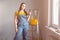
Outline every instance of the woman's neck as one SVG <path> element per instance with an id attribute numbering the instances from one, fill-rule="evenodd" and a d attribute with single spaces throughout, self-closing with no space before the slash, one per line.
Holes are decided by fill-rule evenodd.
<path id="1" fill-rule="evenodd" d="M 23 10 L 19 10 L 23 12 L 25 11 Z"/>

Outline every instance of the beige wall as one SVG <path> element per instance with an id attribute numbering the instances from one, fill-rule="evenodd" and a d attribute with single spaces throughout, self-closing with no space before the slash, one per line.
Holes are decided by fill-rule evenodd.
<path id="1" fill-rule="evenodd" d="M 43 40 L 46 40 L 47 34 L 45 28 L 46 25 L 48 25 L 48 0 L 41 0 L 41 8 L 40 12 L 41 10 L 40 19 L 41 23 L 40 26 L 42 37 Z"/>

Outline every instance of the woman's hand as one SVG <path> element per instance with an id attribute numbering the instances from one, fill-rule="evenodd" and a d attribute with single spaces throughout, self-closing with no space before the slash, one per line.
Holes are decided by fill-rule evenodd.
<path id="1" fill-rule="evenodd" d="M 32 10 L 30 8 L 29 11 L 29 15 L 31 15 Z"/>
<path id="2" fill-rule="evenodd" d="M 15 24 L 15 32 L 18 32 L 17 23 L 16 21 Z"/>

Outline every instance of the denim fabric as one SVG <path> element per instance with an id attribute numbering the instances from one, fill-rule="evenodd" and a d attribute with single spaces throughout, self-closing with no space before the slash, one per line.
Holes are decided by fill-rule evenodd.
<path id="1" fill-rule="evenodd" d="M 17 23 L 18 27 L 18 31 L 15 36 L 15 39 L 13 40 L 20 40 L 21 35 L 23 32 L 23 40 L 27 40 L 27 34 L 29 25 L 27 19 L 25 15 L 18 15 L 18 25 Z"/>

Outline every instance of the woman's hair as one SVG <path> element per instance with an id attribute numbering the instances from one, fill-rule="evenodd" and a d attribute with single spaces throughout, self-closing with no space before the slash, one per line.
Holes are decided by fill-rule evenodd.
<path id="1" fill-rule="evenodd" d="M 18 11 L 22 10 L 21 9 L 21 6 L 26 3 L 21 3 L 20 7 Z M 24 10 L 24 11 L 26 14 L 27 16 L 27 13 L 25 9 Z"/>

